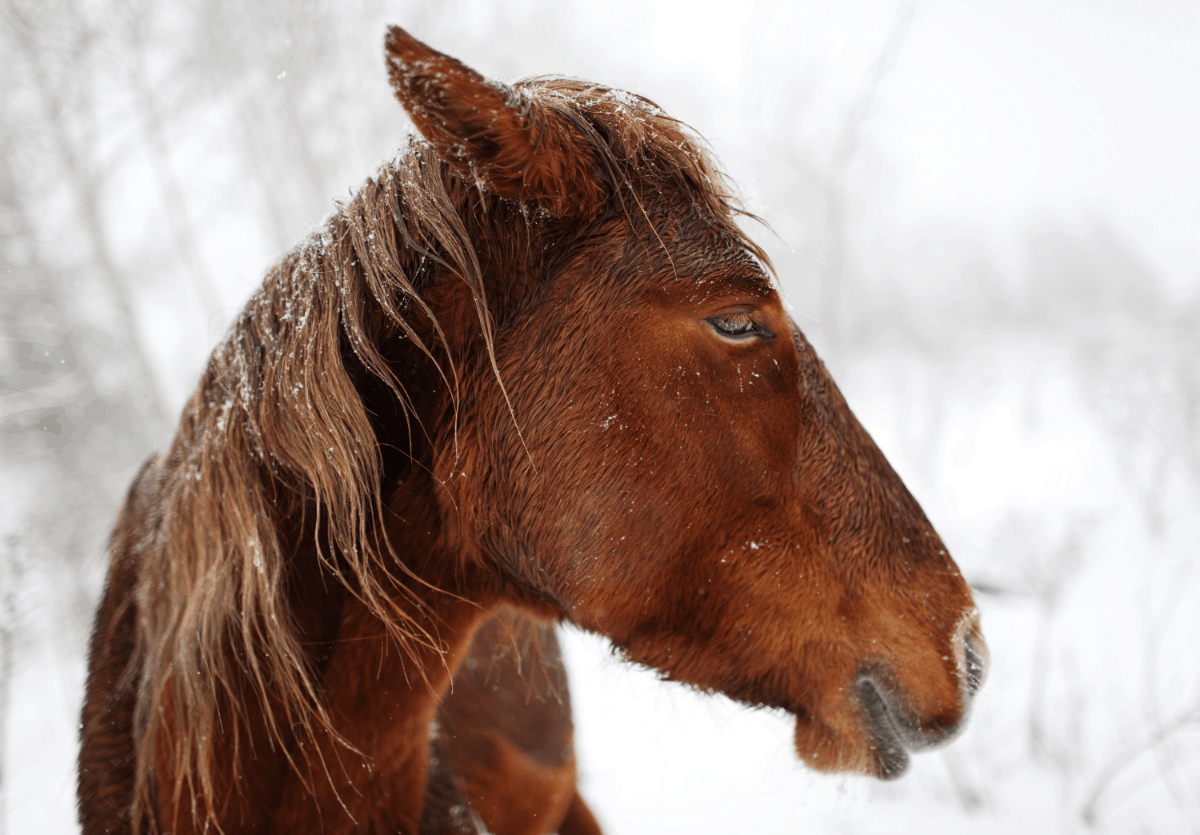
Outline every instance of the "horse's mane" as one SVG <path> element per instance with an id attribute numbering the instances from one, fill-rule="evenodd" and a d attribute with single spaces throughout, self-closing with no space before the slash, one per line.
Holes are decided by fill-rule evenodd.
<path id="1" fill-rule="evenodd" d="M 114 543 L 139 539 L 137 650 L 127 675 L 137 688 L 135 830 L 152 807 L 156 769 L 169 768 L 176 800 L 201 797 L 212 820 L 214 740 L 221 734 L 236 751 L 240 717 L 220 714 L 261 710 L 273 742 L 289 752 L 292 733 L 311 740 L 318 730 L 335 734 L 288 598 L 287 568 L 301 536 L 310 537 L 323 566 L 383 622 L 401 646 L 438 643 L 408 618 L 398 600 L 406 594 L 404 557 L 393 552 L 383 533 L 383 470 L 377 421 L 362 393 L 367 385 L 385 391 L 397 403 L 396 418 L 416 433 L 419 415 L 388 345 L 432 362 L 455 408 L 459 374 L 427 297 L 435 283 L 454 277 L 468 285 L 489 355 L 494 331 L 483 265 L 497 261 L 489 246 L 508 252 L 553 220 L 537 208 L 510 204 L 435 155 L 430 145 L 415 137 L 316 232 L 272 268 L 208 363 L 168 453 L 146 480 L 155 505 L 138 531 L 114 536 Z M 596 159 L 596 180 L 608 196 L 604 211 L 622 211 L 653 247 L 659 245 L 640 195 L 668 189 L 688 194 L 697 207 L 767 264 L 766 256 L 742 234 L 734 219 L 741 212 L 709 155 L 692 133 L 644 98 L 561 77 L 522 81 L 515 88 L 564 120 L 586 140 Z M 480 217 L 492 228 L 525 229 L 511 240 L 497 241 L 480 232 Z"/>

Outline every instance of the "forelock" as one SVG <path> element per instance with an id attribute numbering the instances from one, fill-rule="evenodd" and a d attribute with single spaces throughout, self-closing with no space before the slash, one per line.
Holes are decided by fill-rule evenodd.
<path id="1" fill-rule="evenodd" d="M 625 190 L 631 189 L 645 193 L 677 193 L 691 202 L 693 208 L 732 236 L 768 269 L 772 269 L 769 257 L 737 225 L 737 217 L 758 218 L 746 211 L 700 136 L 686 124 L 666 114 L 655 102 L 633 93 L 582 80 L 553 76 L 530 78 L 517 83 L 518 88 L 564 118 L 588 138 L 602 170 L 596 172 L 623 206 Z"/>

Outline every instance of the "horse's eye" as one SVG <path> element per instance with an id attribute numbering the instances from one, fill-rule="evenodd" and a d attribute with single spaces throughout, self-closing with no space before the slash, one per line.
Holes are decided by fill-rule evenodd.
<path id="1" fill-rule="evenodd" d="M 721 337 L 736 341 L 742 341 L 757 338 L 771 338 L 775 335 L 753 319 L 749 313 L 743 312 L 738 312 L 710 317 L 706 320 Z"/>

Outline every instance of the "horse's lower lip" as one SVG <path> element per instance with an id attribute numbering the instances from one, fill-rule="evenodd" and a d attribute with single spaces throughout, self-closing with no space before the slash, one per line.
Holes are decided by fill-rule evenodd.
<path id="1" fill-rule="evenodd" d="M 860 674 L 857 680 L 857 692 L 860 704 L 866 715 L 868 743 L 871 760 L 872 773 L 880 779 L 895 779 L 904 773 L 909 763 L 909 753 L 938 747 L 947 743 L 957 735 L 963 726 L 966 704 L 958 716 L 924 721 L 915 720 L 906 706 L 903 696 L 888 687 L 875 672 Z M 972 681 L 969 673 L 961 691 L 963 699 L 968 701 L 979 686 L 978 676 Z M 968 669 L 973 661 L 979 671 L 983 668 L 977 652 L 972 660 L 968 652 Z"/>
<path id="2" fill-rule="evenodd" d="M 914 730 L 911 723 L 899 711 L 891 699 L 886 696 L 874 677 L 866 674 L 859 677 L 857 689 L 860 703 L 867 715 L 869 723 L 868 734 L 868 747 L 874 776 L 886 780 L 897 779 L 908 769 L 910 757 L 905 742 L 912 740 Z"/>

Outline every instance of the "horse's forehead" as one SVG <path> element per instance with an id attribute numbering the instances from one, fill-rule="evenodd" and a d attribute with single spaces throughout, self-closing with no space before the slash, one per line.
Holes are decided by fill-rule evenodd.
<path id="1" fill-rule="evenodd" d="M 718 296 L 731 296 L 750 301 L 770 296 L 775 290 L 754 249 L 726 212 L 699 198 L 682 194 L 682 190 L 664 189 L 651 195 L 643 193 L 635 211 L 617 211 L 600 225 L 585 229 L 579 247 L 572 246 L 568 236 L 555 248 L 573 251 L 570 273 L 591 277 L 583 285 L 571 281 L 569 293 L 586 286 L 590 295 L 606 286 L 615 293 L 623 305 L 634 297 L 655 298 L 662 302 L 703 302 Z"/>
<path id="2" fill-rule="evenodd" d="M 678 239 L 668 248 L 672 256 L 669 266 L 671 281 L 667 282 L 667 289 L 681 290 L 690 296 L 736 295 L 749 299 L 770 296 L 774 289 L 763 267 L 739 236 L 729 232 Z"/>

